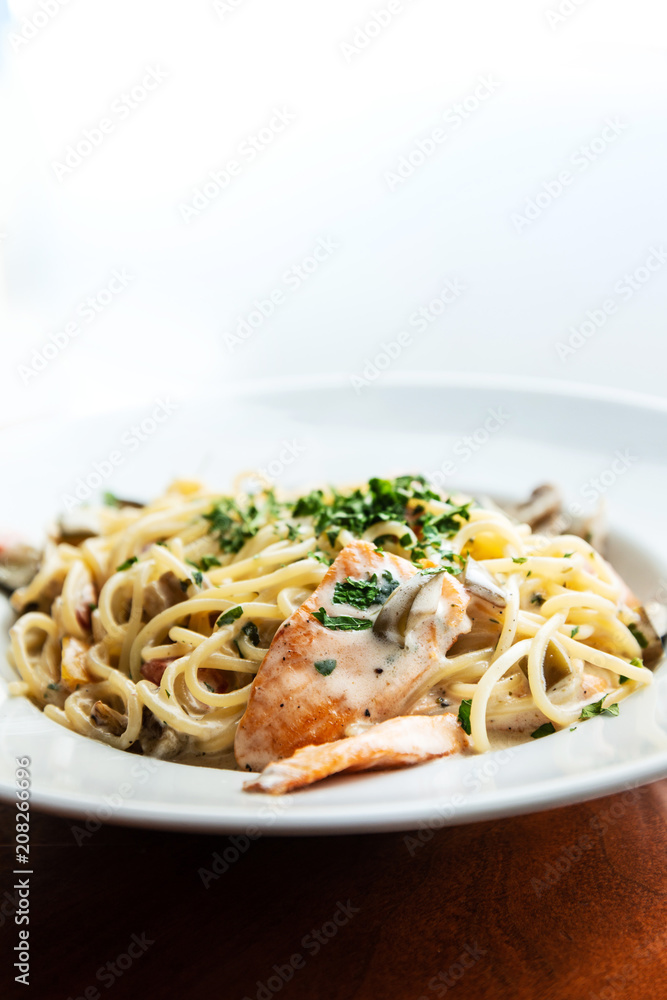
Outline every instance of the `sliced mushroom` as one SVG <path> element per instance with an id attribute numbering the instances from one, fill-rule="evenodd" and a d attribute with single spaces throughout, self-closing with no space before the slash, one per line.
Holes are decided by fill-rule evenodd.
<path id="1" fill-rule="evenodd" d="M 648 609 L 641 606 L 633 608 L 639 615 L 640 619 L 637 628 L 645 638 L 647 645 L 642 650 L 642 658 L 644 665 L 653 669 L 662 658 L 664 652 L 662 640 L 654 624 L 660 626 L 660 615 L 656 613 L 656 608 L 653 604 L 651 617 Z M 663 605 L 658 605 L 662 609 L 663 625 L 666 610 Z"/>
<path id="2" fill-rule="evenodd" d="M 395 590 L 384 604 L 373 625 L 373 630 L 376 635 L 395 643 L 404 648 L 409 615 L 416 597 L 419 592 L 430 579 L 418 573 L 413 576 Z"/>
<path id="3" fill-rule="evenodd" d="M 34 548 L 21 542 L 9 541 L 5 543 L 0 542 L 0 587 L 10 593 L 30 583 L 37 571 L 41 560 L 41 554 Z"/>
<path id="4" fill-rule="evenodd" d="M 506 511 L 516 520 L 522 523 L 528 523 L 533 531 L 545 532 L 551 526 L 562 510 L 562 499 L 559 491 L 553 484 L 544 484 L 536 488 L 528 499 L 523 503 L 505 506 Z"/>
<path id="5" fill-rule="evenodd" d="M 159 579 L 148 584 L 145 589 L 144 596 L 144 611 L 148 621 L 168 608 L 186 599 L 178 577 L 171 571 L 166 571 Z"/>
<path id="6" fill-rule="evenodd" d="M 86 539 L 100 534 L 101 528 L 99 513 L 93 508 L 79 507 L 61 515 L 56 522 L 56 541 L 65 542 L 76 546 Z"/>
<path id="7" fill-rule="evenodd" d="M 94 703 L 90 716 L 91 720 L 96 726 L 106 729 L 111 735 L 118 736 L 123 734 L 127 726 L 127 715 L 118 712 L 102 701 L 99 700 Z"/>
<path id="8" fill-rule="evenodd" d="M 187 734 L 177 732 L 171 726 L 162 723 L 146 708 L 143 717 L 143 723 L 139 738 L 140 745 L 144 754 L 161 759 L 174 759 L 185 749 L 189 741 Z"/>
<path id="9" fill-rule="evenodd" d="M 469 592 L 496 607 L 505 607 L 507 603 L 505 593 L 486 568 L 471 557 L 468 558 L 462 579 L 463 584 Z"/>

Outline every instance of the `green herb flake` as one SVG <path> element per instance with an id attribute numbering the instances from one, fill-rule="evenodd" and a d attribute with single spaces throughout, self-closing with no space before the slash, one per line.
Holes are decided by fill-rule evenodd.
<path id="1" fill-rule="evenodd" d="M 216 622 L 216 627 L 222 627 L 230 624 L 241 617 L 243 613 L 243 609 L 242 606 L 236 606 L 223 613 Z"/>
<path id="2" fill-rule="evenodd" d="M 539 606 L 543 605 L 545 602 L 545 597 L 542 595 L 537 593 L 531 596 L 531 604 L 535 604 Z"/>
<path id="3" fill-rule="evenodd" d="M 556 731 L 554 726 L 552 722 L 547 722 L 539 727 L 534 731 L 530 734 L 532 739 L 538 739 L 552 734 Z"/>
<path id="4" fill-rule="evenodd" d="M 47 690 L 60 691 L 60 684 L 58 683 L 49 683 L 47 686 Z"/>
<path id="5" fill-rule="evenodd" d="M 253 646 L 258 646 L 260 639 L 257 625 L 253 621 L 249 621 L 241 630 Z"/>
<path id="6" fill-rule="evenodd" d="M 643 632 L 639 629 L 635 623 L 631 623 L 628 627 L 630 631 L 638 643 L 641 649 L 646 649 L 649 644 L 647 639 Z"/>
<path id="7" fill-rule="evenodd" d="M 580 630 L 580 626 L 576 625 L 578 626 L 573 627 L 571 633 L 571 637 L 573 638 L 577 635 Z"/>
<path id="8" fill-rule="evenodd" d="M 105 506 L 120 508 L 122 505 L 120 501 L 111 491 L 106 491 L 102 495 L 102 499 Z"/>
<path id="9" fill-rule="evenodd" d="M 528 561 L 526 557 L 512 557 L 512 562 L 516 564 L 523 564 Z"/>
<path id="10" fill-rule="evenodd" d="M 471 731 L 470 716 L 471 711 L 472 699 L 466 699 L 461 702 L 457 717 L 460 724 L 466 734 L 470 735 Z"/>
<path id="11" fill-rule="evenodd" d="M 220 560 L 217 556 L 213 555 L 204 555 L 200 562 L 200 567 L 205 573 L 214 566 L 219 567 L 222 565 Z"/>
<path id="12" fill-rule="evenodd" d="M 332 564 L 333 560 L 320 550 L 315 551 L 309 551 L 307 554 L 308 557 L 316 559 L 319 562 L 325 565 L 329 566 Z"/>
<path id="13" fill-rule="evenodd" d="M 630 660 L 630 665 L 632 665 L 638 667 L 643 668 L 644 666 L 643 660 L 642 660 L 638 658 L 634 658 Z"/>
<path id="14" fill-rule="evenodd" d="M 336 667 L 337 663 L 336 659 L 326 659 L 314 662 L 314 666 L 318 673 L 325 677 L 330 675 Z"/>
<path id="15" fill-rule="evenodd" d="M 313 612 L 313 616 L 321 625 L 332 630 L 351 631 L 360 631 L 372 628 L 372 621 L 368 619 L 357 618 L 349 616 L 329 616 L 325 609 L 321 607 L 317 612 Z"/>
<path id="16" fill-rule="evenodd" d="M 608 695 L 604 695 L 598 702 L 585 706 L 582 710 L 580 717 L 581 721 L 600 715 L 619 716 L 619 704 L 610 705 L 609 707 L 604 707 L 603 704 Z"/>
<path id="17" fill-rule="evenodd" d="M 132 565 L 138 561 L 138 557 L 134 556 L 130 557 L 116 568 L 116 572 L 122 572 L 128 570 Z"/>
<path id="18" fill-rule="evenodd" d="M 347 604 L 361 610 L 365 610 L 374 605 L 383 604 L 391 594 L 399 585 L 399 581 L 393 578 L 389 571 L 384 571 L 382 575 L 382 582 L 378 584 L 377 575 L 373 574 L 368 581 L 348 577 L 343 583 L 337 582 L 334 589 L 333 602 Z"/>

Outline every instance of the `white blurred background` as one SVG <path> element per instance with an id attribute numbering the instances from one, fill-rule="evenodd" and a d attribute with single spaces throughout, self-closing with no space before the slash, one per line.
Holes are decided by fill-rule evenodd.
<path id="1" fill-rule="evenodd" d="M 390 369 L 511 373 L 610 385 L 664 395 L 667 288 L 667 17 L 656 0 L 371 0 L 227 0 L 8 0 L 1 0 L 0 315 L 3 381 L 0 424 L 58 410 L 77 413 L 171 395 L 218 392 L 239 379 L 331 372 L 373 380 L 391 353 Z M 433 302 L 447 287 L 458 289 L 446 306 Z M 238 165 L 221 189 L 230 160 Z"/>

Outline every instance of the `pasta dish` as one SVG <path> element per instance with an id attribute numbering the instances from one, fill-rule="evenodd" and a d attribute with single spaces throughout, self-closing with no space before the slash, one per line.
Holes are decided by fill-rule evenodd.
<path id="1" fill-rule="evenodd" d="M 52 721 L 121 750 L 187 763 L 262 772 L 248 781 L 249 790 L 281 793 L 341 771 L 401 766 L 455 753 L 485 752 L 512 740 L 537 739 L 597 715 L 618 715 L 623 700 L 650 681 L 663 648 L 642 606 L 597 548 L 570 525 L 563 525 L 539 489 L 524 508 L 504 509 L 489 500 L 441 494 L 423 477 L 406 475 L 392 480 L 375 478 L 356 488 L 314 490 L 297 497 L 280 496 L 270 488 L 223 497 L 192 481 L 177 481 L 157 500 L 143 506 L 107 495 L 104 507 L 80 509 L 61 520 L 10 601 L 19 616 L 11 629 L 11 661 L 21 678 L 11 685 L 12 694 L 28 696 Z M 21 557 L 8 550 L 1 554 L 6 564 Z"/>

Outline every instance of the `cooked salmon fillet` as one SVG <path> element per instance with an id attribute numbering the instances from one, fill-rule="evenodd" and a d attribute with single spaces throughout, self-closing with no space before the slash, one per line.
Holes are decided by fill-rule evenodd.
<path id="1" fill-rule="evenodd" d="M 245 783 L 244 789 L 277 795 L 305 786 L 335 773 L 408 766 L 461 751 L 467 747 L 468 740 L 453 713 L 443 715 L 398 717 L 371 727 L 363 733 L 329 743 L 304 747 L 296 751 L 290 758 L 269 764 L 259 776 Z"/>
<path id="2" fill-rule="evenodd" d="M 248 770 L 260 770 L 273 761 L 289 757 L 299 748 L 341 739 L 350 725 L 360 721 L 379 723 L 407 713 L 419 684 L 440 661 L 457 638 L 472 627 L 466 613 L 468 593 L 448 572 L 428 577 L 407 560 L 382 551 L 369 542 L 355 541 L 342 550 L 313 594 L 278 630 L 257 674 L 246 711 L 239 724 L 234 745 L 238 765 Z M 373 579 L 386 587 L 380 603 L 365 608 L 341 602 L 336 587 L 352 580 L 367 583 Z M 325 625 L 313 615 L 321 610 L 328 616 L 352 618 L 361 623 L 346 630 Z"/>

